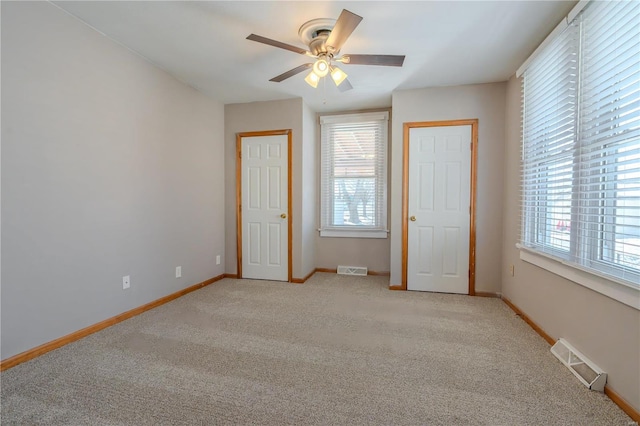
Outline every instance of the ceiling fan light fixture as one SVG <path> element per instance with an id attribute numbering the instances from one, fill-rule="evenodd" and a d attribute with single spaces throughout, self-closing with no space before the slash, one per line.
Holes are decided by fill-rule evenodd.
<path id="1" fill-rule="evenodd" d="M 311 87 L 316 88 L 317 88 L 320 77 L 313 71 L 312 71 L 306 76 L 305 80 Z"/>
<path id="2" fill-rule="evenodd" d="M 329 63 L 324 58 L 320 58 L 314 63 L 313 68 L 313 72 L 319 77 L 323 77 L 327 75 L 329 71 Z"/>
<path id="3" fill-rule="evenodd" d="M 331 76 L 337 87 L 338 86 L 349 76 L 343 71 L 337 67 L 331 67 Z"/>

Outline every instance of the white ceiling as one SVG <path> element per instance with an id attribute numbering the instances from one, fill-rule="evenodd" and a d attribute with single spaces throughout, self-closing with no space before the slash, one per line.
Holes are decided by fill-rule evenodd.
<path id="1" fill-rule="evenodd" d="M 307 105 L 317 111 L 331 111 L 390 106 L 392 90 L 506 81 L 576 2 L 572 1 L 321 1 L 203 1 L 199 2 L 175 1 L 55 1 L 54 3 L 109 37 L 141 55 L 187 84 L 226 104 L 302 97 Z M 280 83 L 269 82 L 270 78 L 309 61 L 305 56 L 248 40 L 246 36 L 252 33 L 305 48 L 298 37 L 298 29 L 304 22 L 316 18 L 337 18 L 343 8 L 362 16 L 363 20 L 342 48 L 342 53 L 407 55 L 402 68 L 354 65 L 341 66 L 355 89 L 342 93 L 328 80 L 325 88 L 313 89 L 304 82 L 304 72 Z"/>

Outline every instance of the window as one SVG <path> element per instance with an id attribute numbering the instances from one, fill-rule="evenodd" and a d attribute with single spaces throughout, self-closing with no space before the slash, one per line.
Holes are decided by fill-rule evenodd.
<path id="1" fill-rule="evenodd" d="M 523 86 L 522 211 L 521 244 L 523 248 L 555 258 L 563 263 L 636 289 L 640 287 L 640 2 L 590 2 L 576 17 L 537 54 L 524 71 Z"/>
<path id="2" fill-rule="evenodd" d="M 321 127 L 321 236 L 340 237 L 387 238 L 387 160 L 388 112 L 376 112 L 374 113 L 325 116 L 320 119 Z"/>

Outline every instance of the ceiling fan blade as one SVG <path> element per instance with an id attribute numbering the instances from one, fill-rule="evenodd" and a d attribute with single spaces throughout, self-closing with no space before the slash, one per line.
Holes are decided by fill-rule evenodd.
<path id="1" fill-rule="evenodd" d="M 363 65 L 394 66 L 401 67 L 403 64 L 405 57 L 404 55 L 376 55 L 358 54 L 348 55 L 348 54 L 343 56 L 344 60 L 342 62 L 346 64 Z M 348 58 L 348 61 L 345 59 Z"/>
<path id="2" fill-rule="evenodd" d="M 313 64 L 309 63 L 307 63 L 292 69 L 288 71 L 269 80 L 270 81 L 276 82 L 280 82 L 291 77 L 304 71 L 312 67 Z"/>
<path id="3" fill-rule="evenodd" d="M 247 38 L 249 40 L 254 41 L 287 50 L 297 53 L 305 55 L 311 53 L 306 50 L 295 46 L 274 40 L 254 34 L 250 34 Z"/>
<path id="4" fill-rule="evenodd" d="M 351 12 L 345 9 L 343 9 L 326 41 L 326 46 L 333 48 L 335 53 L 340 50 L 340 49 L 347 39 L 363 19 L 362 17 Z"/>
<path id="5" fill-rule="evenodd" d="M 338 86 L 339 91 L 342 92 L 344 92 L 353 89 L 353 87 L 347 78 Z"/>

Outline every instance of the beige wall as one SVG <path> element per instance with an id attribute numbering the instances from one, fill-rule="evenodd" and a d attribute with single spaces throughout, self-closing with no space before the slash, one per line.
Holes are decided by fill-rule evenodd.
<path id="1" fill-rule="evenodd" d="M 338 265 L 353 266 L 363 266 L 368 268 L 370 272 L 389 272 L 389 239 L 355 238 L 339 238 L 323 237 L 317 236 L 317 268 L 336 269 Z"/>
<path id="2" fill-rule="evenodd" d="M 309 219 L 307 214 L 303 214 L 304 189 L 306 185 L 311 186 L 315 183 L 305 183 L 304 179 L 309 177 L 308 172 L 304 171 L 305 156 L 310 155 L 304 152 L 305 146 L 309 146 L 309 141 L 304 138 L 304 116 L 305 108 L 301 98 L 284 100 L 225 105 L 225 168 L 225 214 L 226 218 L 225 251 L 225 271 L 234 275 L 237 271 L 236 194 L 236 134 L 243 132 L 288 129 L 292 129 L 292 201 L 292 223 L 293 233 L 292 237 L 293 249 L 293 278 L 303 278 L 311 271 L 309 258 L 313 256 L 314 246 L 303 244 L 303 238 L 308 238 Z"/>
<path id="3" fill-rule="evenodd" d="M 318 183 L 317 165 L 315 156 L 316 150 L 316 114 L 310 107 L 303 103 L 303 114 L 302 169 L 301 171 L 302 175 L 301 226 L 301 232 L 300 247 L 302 247 L 301 272 L 298 278 L 303 278 L 316 269 L 316 258 L 317 254 L 315 241 L 317 230 L 317 210 L 316 201 L 319 190 Z"/>
<path id="4" fill-rule="evenodd" d="M 506 83 L 487 84 L 394 91 L 392 105 L 394 118 L 392 128 L 391 167 L 391 274 L 390 285 L 397 285 L 401 284 L 401 230 L 403 131 L 403 123 L 408 122 L 465 119 L 479 119 L 477 186 L 476 232 L 476 279 L 475 286 L 477 291 L 497 293 L 501 292 L 501 260 L 500 256 L 502 240 L 502 204 L 504 133 L 504 112 Z"/>
<path id="5" fill-rule="evenodd" d="M 224 254 L 223 163 L 223 106 L 186 85 L 47 2 L 2 2 L 2 72 L 2 165 L 2 237 L 1 359 L 11 356 L 223 273 L 223 265 L 215 265 L 215 256 Z M 122 276 L 131 275 L 131 289 L 122 290 Z M 182 278 L 175 279 L 175 266 L 182 266 Z"/>
<path id="6" fill-rule="evenodd" d="M 630 307 L 519 259 L 519 250 L 514 246 L 518 242 L 519 228 L 520 97 L 520 80 L 514 77 L 509 80 L 507 87 L 505 125 L 505 177 L 503 185 L 503 262 L 502 287 L 503 295 L 516 305 L 554 339 L 564 338 L 608 373 L 608 385 L 636 409 L 640 411 L 640 312 Z M 509 272 L 510 264 L 515 266 L 515 277 Z"/>

